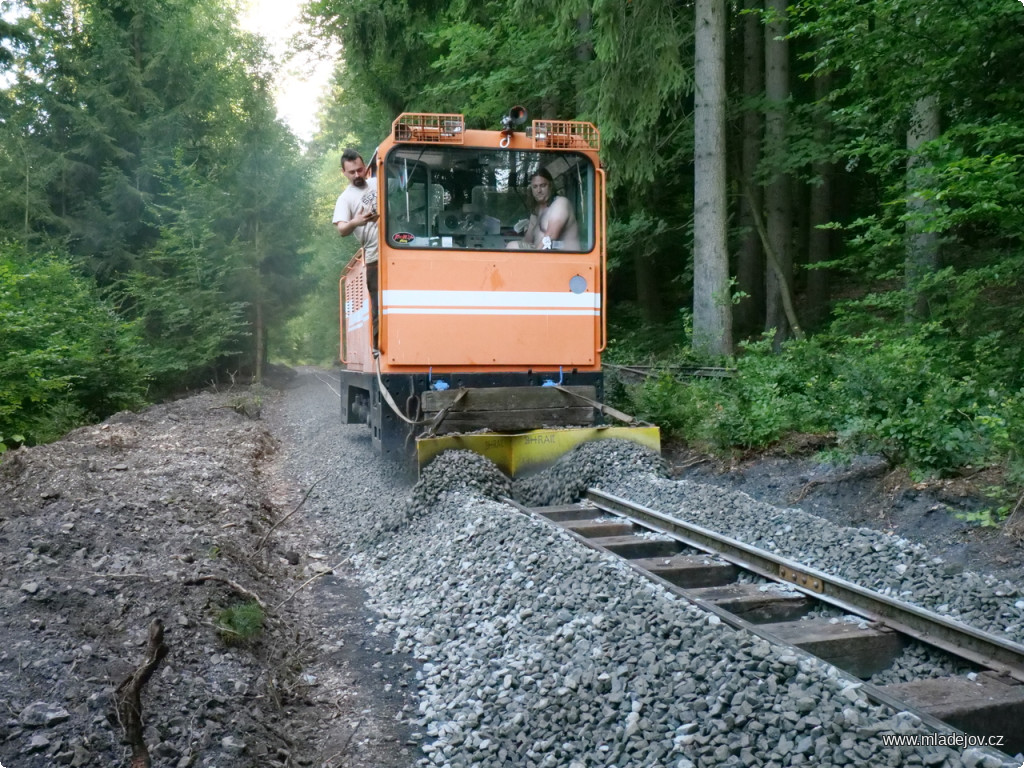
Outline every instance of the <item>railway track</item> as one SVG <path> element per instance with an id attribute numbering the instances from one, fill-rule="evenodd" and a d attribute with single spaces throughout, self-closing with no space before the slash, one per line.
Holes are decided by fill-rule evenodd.
<path id="1" fill-rule="evenodd" d="M 837 667 L 873 701 L 916 715 L 937 733 L 964 745 L 985 746 L 1002 759 L 1024 750 L 1024 646 L 873 591 L 616 496 L 590 489 L 580 503 L 548 507 L 525 507 L 505 498 L 519 510 L 563 527 L 583 543 L 625 559 L 635 569 L 732 626 L 745 629 L 773 643 L 793 648 L 795 653 L 811 654 Z M 877 686 L 866 681 L 891 666 L 913 643 L 923 643 L 975 668 L 969 675 L 950 675 Z"/>
<path id="2" fill-rule="evenodd" d="M 670 375 L 680 381 L 692 378 L 730 378 L 736 376 L 736 368 L 705 366 L 684 366 L 620 365 L 605 363 L 604 368 L 629 381 L 640 381 L 664 375 Z"/>

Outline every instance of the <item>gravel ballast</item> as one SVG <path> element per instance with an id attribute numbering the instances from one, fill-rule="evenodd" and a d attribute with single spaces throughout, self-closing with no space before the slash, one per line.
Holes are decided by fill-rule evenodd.
<path id="1" fill-rule="evenodd" d="M 886 735 L 931 733 L 915 716 L 872 705 L 856 683 L 829 666 L 722 624 L 635 573 L 626 565 L 590 550 L 556 527 L 524 515 L 496 499 L 511 492 L 525 504 L 567 503 L 590 484 L 699 524 L 1021 641 L 1024 605 L 1018 588 L 973 574 L 954 574 L 910 542 L 863 529 L 839 528 L 797 510 L 781 510 L 722 489 L 665 479 L 657 458 L 632 445 L 610 441 L 585 445 L 544 475 L 511 484 L 481 457 L 463 453 L 445 454 L 428 467 L 415 489 L 384 483 L 364 427 L 336 424 L 337 400 L 321 384 L 293 394 L 278 415 L 306 444 L 287 459 L 299 473 L 320 481 L 311 496 L 327 544 L 349 553 L 381 616 L 380 631 L 395 636 L 395 652 L 412 654 L 420 664 L 410 713 L 425 755 L 419 764 L 443 766 L 661 766 L 683 768 L 694 766 L 1002 766 L 1002 761 L 974 748 L 885 746 Z M 324 421 L 301 415 L 319 398 Z M 905 664 L 930 664 L 926 655 Z"/>
<path id="2" fill-rule="evenodd" d="M 781 555 L 889 596 L 912 603 L 986 631 L 1024 645 L 1024 593 L 1018 585 L 951 567 L 917 544 L 870 529 L 841 527 L 824 523 L 821 518 L 797 509 L 781 509 L 754 500 L 749 495 L 697 483 L 640 476 L 628 476 L 599 484 L 604 490 L 719 532 L 759 548 Z"/>

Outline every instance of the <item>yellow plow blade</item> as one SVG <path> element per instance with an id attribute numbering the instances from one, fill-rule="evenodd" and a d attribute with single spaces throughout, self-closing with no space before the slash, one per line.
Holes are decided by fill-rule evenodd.
<path id="1" fill-rule="evenodd" d="M 660 453 L 660 433 L 658 427 L 636 427 L 601 426 L 584 428 L 539 429 L 517 434 L 487 433 L 446 435 L 429 438 L 421 438 L 416 441 L 418 465 L 420 469 L 445 450 L 469 450 L 488 458 L 508 476 L 513 477 L 541 469 L 554 463 L 563 455 L 579 444 L 603 439 L 622 439 L 640 444 Z"/>

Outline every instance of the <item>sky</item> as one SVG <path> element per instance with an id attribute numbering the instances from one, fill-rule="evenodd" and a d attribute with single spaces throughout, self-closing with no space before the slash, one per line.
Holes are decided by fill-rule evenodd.
<path id="1" fill-rule="evenodd" d="M 327 88 L 333 67 L 333 60 L 329 58 L 320 59 L 310 54 L 302 54 L 288 59 L 288 39 L 301 28 L 298 18 L 302 2 L 298 0 L 249 0 L 248 7 L 241 15 L 240 22 L 243 29 L 259 34 L 267 39 L 271 50 L 282 65 L 275 88 L 275 100 L 279 116 L 301 140 L 309 142 L 316 130 L 316 116 L 318 101 Z"/>

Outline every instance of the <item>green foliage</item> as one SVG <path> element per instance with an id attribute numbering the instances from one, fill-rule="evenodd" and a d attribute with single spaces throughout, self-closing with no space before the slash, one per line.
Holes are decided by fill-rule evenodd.
<path id="1" fill-rule="evenodd" d="M 340 344 L 338 281 L 343 269 L 358 248 L 354 237 L 341 238 L 330 220 L 335 202 L 345 183 L 339 171 L 339 157 L 342 150 L 338 149 L 320 157 L 320 167 L 313 181 L 313 205 L 320 218 L 306 242 L 302 278 L 308 288 L 300 311 L 289 320 L 282 333 L 272 340 L 272 351 L 284 360 L 293 363 L 331 364 L 338 359 Z M 358 136 L 353 132 L 347 145 L 361 146 Z M 347 124 L 339 114 L 336 125 L 340 128 Z"/>
<path id="2" fill-rule="evenodd" d="M 551 26 L 531 15 L 518 13 L 510 3 L 493 1 L 485 3 L 452 2 L 443 23 L 425 36 L 437 52 L 431 67 L 437 72 L 412 106 L 429 111 L 455 111 L 464 113 L 471 124 L 494 129 L 511 106 L 529 99 L 536 117 L 540 116 L 542 104 L 547 111 L 559 114 L 573 114 L 577 108 L 574 89 L 574 53 L 572 36 L 552 34 Z"/>
<path id="3" fill-rule="evenodd" d="M 9 441 L 35 443 L 53 440 L 71 428 L 122 409 L 141 405 L 149 373 L 136 326 L 119 318 L 112 305 L 102 299 L 93 282 L 77 273 L 66 256 L 55 253 L 34 254 L 18 243 L 0 242 L 0 366 L 0 434 L 10 435 Z"/>
<path id="4" fill-rule="evenodd" d="M 692 334 L 692 314 L 689 309 L 680 310 L 672 322 L 653 328 L 645 324 L 636 305 L 623 302 L 609 322 L 609 342 L 605 358 L 607 362 L 621 364 L 661 361 L 667 365 L 674 363 L 692 363 L 696 361 L 690 352 L 689 345 Z"/>
<path id="5" fill-rule="evenodd" d="M 767 341 L 746 346 L 736 361 L 737 373 L 733 378 L 676 380 L 664 375 L 627 392 L 627 403 L 638 415 L 662 424 L 670 435 L 718 449 L 766 447 L 789 433 L 835 433 L 842 451 L 878 452 L 923 474 L 951 474 L 966 465 L 1005 465 L 1011 484 L 1024 479 L 1024 390 L 1009 395 L 978 366 L 974 353 L 967 359 L 946 338 L 932 334 L 902 335 L 898 331 L 887 336 L 880 332 L 854 337 L 841 336 L 789 342 L 779 354 L 773 354 Z"/>
<path id="6" fill-rule="evenodd" d="M 265 615 L 263 610 L 257 602 L 253 601 L 247 603 L 230 606 L 219 613 L 216 624 L 217 632 L 225 644 L 232 646 L 239 646 L 248 644 L 260 636 L 262 632 Z"/>
<path id="7" fill-rule="evenodd" d="M 215 191 L 194 178 L 193 170 L 178 166 L 174 182 L 181 190 L 176 200 L 154 208 L 155 218 L 160 223 L 160 236 L 146 259 L 120 281 L 118 291 L 122 304 L 136 319 L 149 344 L 149 365 L 162 386 L 169 389 L 196 384 L 209 379 L 214 363 L 224 356 L 238 353 L 247 332 L 244 303 L 226 300 L 227 295 L 237 277 L 238 267 L 231 248 L 217 230 L 218 207 L 214 205 Z"/>
<path id="8" fill-rule="evenodd" d="M 1010 505 L 1005 505 L 995 508 L 986 508 L 978 510 L 957 513 L 956 517 L 968 523 L 982 527 L 999 527 L 1004 519 L 1009 515 L 1010 509 Z"/>
<path id="9" fill-rule="evenodd" d="M 23 435 L 17 434 L 11 435 L 8 439 L 1 433 L 0 433 L 0 454 L 2 454 L 8 450 L 7 442 L 18 444 L 24 443 L 25 439 Z"/>
<path id="10" fill-rule="evenodd" d="M 669 436 L 686 436 L 698 442 L 697 435 L 702 434 L 705 421 L 701 410 L 709 404 L 709 392 L 699 383 L 683 384 L 666 371 L 642 385 L 626 387 L 628 407 L 634 415 L 657 424 Z"/>
<path id="11" fill-rule="evenodd" d="M 133 321 L 150 348 L 147 357 L 156 388 L 164 392 L 202 382 L 231 355 L 236 369 L 259 357 L 250 340 L 263 337 L 265 327 L 284 324 L 300 296 L 301 244 L 307 233 L 307 173 L 296 141 L 276 119 L 272 91 L 273 73 L 264 44 L 237 29 L 234 5 L 212 0 L 112 4 L 89 0 L 71 5 L 39 0 L 25 0 L 13 21 L 14 61 L 0 95 L 0 230 L 14 234 L 34 249 L 45 251 L 47 242 L 63 243 L 79 268 L 105 288 L 115 289 L 119 316 Z"/>

